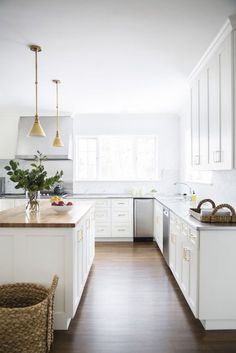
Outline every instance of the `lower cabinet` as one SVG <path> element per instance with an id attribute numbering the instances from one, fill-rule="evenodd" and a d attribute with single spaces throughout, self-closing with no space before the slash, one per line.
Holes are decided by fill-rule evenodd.
<path id="1" fill-rule="evenodd" d="M 75 281 L 74 290 L 75 294 L 74 305 L 74 313 L 76 310 L 78 305 L 81 298 L 86 281 L 92 264 L 95 253 L 95 238 L 94 215 L 94 209 L 91 209 L 87 215 L 83 219 L 79 224 L 76 230 L 75 258 L 76 265 L 75 268 Z"/>
<path id="2" fill-rule="evenodd" d="M 195 316 L 197 316 L 198 312 L 197 300 L 198 282 L 198 246 L 199 236 L 197 231 L 189 226 L 179 218 L 172 213 L 171 212 L 170 221 L 169 248 L 169 266 L 172 272 Z"/>
<path id="3" fill-rule="evenodd" d="M 111 199 L 99 199 L 95 201 L 95 232 L 97 240 L 132 240 L 133 238 L 133 199 L 117 198 L 113 198 Z"/>
<path id="4" fill-rule="evenodd" d="M 154 200 L 154 237 L 158 246 L 161 251 L 162 253 L 163 251 L 163 206 L 156 200 Z"/>

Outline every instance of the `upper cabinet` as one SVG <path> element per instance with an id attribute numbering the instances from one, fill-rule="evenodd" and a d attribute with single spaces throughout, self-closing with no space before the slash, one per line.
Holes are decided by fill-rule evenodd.
<path id="1" fill-rule="evenodd" d="M 234 73 L 235 62 L 234 55 L 236 53 L 235 36 L 235 31 L 232 26 L 232 22 L 229 20 L 206 53 L 190 77 L 190 111 L 191 133 L 191 164 L 194 169 L 207 170 L 223 170 L 232 169 L 234 165 L 233 156 L 234 156 L 233 137 L 234 134 L 233 129 L 235 116 L 234 105 L 234 87 L 236 83 Z"/>

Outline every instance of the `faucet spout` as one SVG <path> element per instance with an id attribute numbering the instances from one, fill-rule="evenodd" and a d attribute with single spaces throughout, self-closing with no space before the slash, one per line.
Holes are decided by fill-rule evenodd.
<path id="1" fill-rule="evenodd" d="M 193 194 L 192 193 L 192 190 L 190 186 L 186 183 L 182 182 L 175 182 L 174 185 L 185 185 L 189 190 L 189 195 Z"/>

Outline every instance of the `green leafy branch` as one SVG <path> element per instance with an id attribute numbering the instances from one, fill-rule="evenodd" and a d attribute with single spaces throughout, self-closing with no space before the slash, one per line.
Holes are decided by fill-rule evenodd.
<path id="1" fill-rule="evenodd" d="M 7 171 L 7 174 L 12 182 L 16 183 L 15 189 L 24 189 L 25 191 L 34 192 L 44 190 L 49 190 L 56 182 L 61 182 L 61 178 L 63 174 L 63 171 L 57 171 L 55 175 L 51 177 L 47 177 L 47 172 L 44 167 L 42 163 L 46 160 L 46 156 L 38 151 L 34 159 L 34 163 L 31 164 L 32 170 L 26 169 L 24 170 L 19 168 L 19 162 L 14 160 L 9 160 L 9 165 L 5 166 L 5 170 Z"/>

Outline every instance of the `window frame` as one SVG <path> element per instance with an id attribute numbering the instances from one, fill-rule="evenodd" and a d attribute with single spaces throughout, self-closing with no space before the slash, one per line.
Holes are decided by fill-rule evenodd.
<path id="1" fill-rule="evenodd" d="M 110 134 L 96 135 L 75 135 L 75 166 L 76 164 L 75 171 L 76 169 L 75 178 L 75 182 L 102 182 L 106 181 L 113 182 L 149 182 L 147 181 L 154 182 L 160 180 L 159 157 L 158 150 L 158 136 L 153 134 L 153 135 L 140 134 L 128 135 Z M 155 161 L 154 178 L 133 178 L 129 179 L 111 178 L 102 178 L 100 175 L 99 157 L 100 155 L 100 146 L 99 139 L 103 137 L 108 137 L 106 136 L 112 137 L 110 136 L 119 137 L 129 137 L 133 139 L 133 145 L 137 145 L 137 137 L 148 138 L 155 138 L 155 144 L 154 157 Z M 96 178 L 81 178 L 79 175 L 79 167 L 78 163 L 79 157 L 78 149 L 79 141 L 79 140 L 83 139 L 96 139 Z M 137 148 L 133 148 L 134 168 L 136 174 L 137 172 L 137 152 L 136 154 Z"/>

